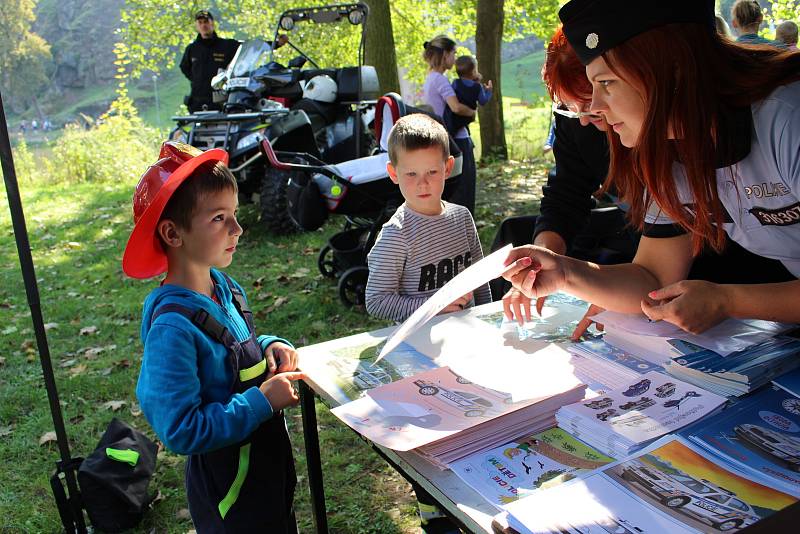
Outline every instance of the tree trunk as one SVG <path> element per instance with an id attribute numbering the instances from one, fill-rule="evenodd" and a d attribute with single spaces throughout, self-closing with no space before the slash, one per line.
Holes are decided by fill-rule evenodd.
<path id="1" fill-rule="evenodd" d="M 484 81 L 492 80 L 493 86 L 493 96 L 485 106 L 479 108 L 480 131 L 481 137 L 481 158 L 491 156 L 506 159 L 508 155 L 505 137 L 502 103 L 501 80 L 501 48 L 504 19 L 504 0 L 477 0 L 476 19 L 476 48 L 478 67 L 483 76 Z"/>
<path id="2" fill-rule="evenodd" d="M 365 43 L 366 48 L 365 55 L 365 63 L 376 68 L 379 80 L 381 93 L 393 92 L 400 93 L 400 86 L 397 68 L 397 64 L 390 9 L 388 0 L 364 0 L 369 8 L 369 14 L 367 20 Z"/>

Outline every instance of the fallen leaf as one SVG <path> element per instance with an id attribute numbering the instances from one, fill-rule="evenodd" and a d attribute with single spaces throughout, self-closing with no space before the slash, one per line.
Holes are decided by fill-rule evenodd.
<path id="1" fill-rule="evenodd" d="M 302 252 L 303 255 L 312 255 L 317 253 L 317 249 L 312 247 L 306 247 Z"/>
<path id="2" fill-rule="evenodd" d="M 281 275 L 276 278 L 277 283 L 278 282 L 284 284 L 289 282 L 289 278 L 285 275 Z"/>
<path id="3" fill-rule="evenodd" d="M 103 369 L 99 372 L 100 376 L 106 376 L 110 375 L 113 369 L 110 367 L 108 367 Z"/>
<path id="4" fill-rule="evenodd" d="M 85 372 L 88 368 L 86 364 L 81 364 L 74 367 L 70 370 L 70 375 L 74 377 Z"/>
<path id="5" fill-rule="evenodd" d="M 113 411 L 117 411 L 128 403 L 126 401 L 118 400 L 113 400 L 103 403 L 100 407 L 104 409 L 109 409 Z"/>
<path id="6" fill-rule="evenodd" d="M 66 247 L 68 248 L 75 249 L 80 248 L 82 247 L 81 243 L 73 241 L 71 241 L 66 243 Z"/>
<path id="7" fill-rule="evenodd" d="M 129 360 L 127 359 L 123 359 L 118 361 L 113 364 L 118 367 L 124 368 L 128 368 L 131 364 Z"/>
<path id="8" fill-rule="evenodd" d="M 18 330 L 16 326 L 10 326 L 1 331 L 2 335 L 8 335 L 14 333 Z"/>
<path id="9" fill-rule="evenodd" d="M 49 432 L 47 432 L 40 437 L 39 442 L 40 445 L 44 445 L 50 442 L 54 442 L 57 441 L 57 436 L 54 430 Z"/>
<path id="10" fill-rule="evenodd" d="M 130 414 L 134 417 L 138 417 L 142 415 L 142 411 L 137 403 L 133 403 L 130 408 Z"/>
<path id="11" fill-rule="evenodd" d="M 258 278 L 253 282 L 253 287 L 258 288 L 262 287 L 263 285 L 264 276 L 262 276 Z"/>
<path id="12" fill-rule="evenodd" d="M 280 296 L 282 297 L 277 297 L 273 304 L 266 309 L 264 313 L 270 313 L 279 307 L 285 304 L 289 300 L 288 297 L 286 297 Z"/>
<path id="13" fill-rule="evenodd" d="M 191 518 L 189 510 L 186 508 L 181 508 L 176 514 L 177 519 L 182 520 L 187 520 Z"/>
<path id="14" fill-rule="evenodd" d="M 4 357 L 0 357 L 0 366 L 4 365 L 6 361 L 6 358 Z"/>
<path id="15" fill-rule="evenodd" d="M 64 362 L 60 363 L 60 367 L 64 368 L 73 366 L 77 363 L 77 359 L 69 359 L 71 360 L 62 361 Z"/>
<path id="16" fill-rule="evenodd" d="M 59 326 L 58 323 L 52 322 L 53 323 L 48 323 L 44 324 L 44 327 L 46 331 L 57 328 Z"/>
<path id="17" fill-rule="evenodd" d="M 98 329 L 96 326 L 92 325 L 93 326 L 88 326 L 80 329 L 79 334 L 80 335 L 88 335 L 96 333 Z"/>
<path id="18" fill-rule="evenodd" d="M 271 293 L 261 293 L 259 292 L 256 296 L 256 300 L 260 301 L 265 300 L 273 296 Z"/>
<path id="19" fill-rule="evenodd" d="M 308 268 L 300 268 L 294 273 L 290 275 L 290 278 L 297 279 L 303 278 L 309 275 L 310 271 Z"/>
<path id="20" fill-rule="evenodd" d="M 14 429 L 14 425 L 9 425 L 4 427 L 0 427 L 0 437 L 4 437 L 8 436 L 12 434 Z"/>

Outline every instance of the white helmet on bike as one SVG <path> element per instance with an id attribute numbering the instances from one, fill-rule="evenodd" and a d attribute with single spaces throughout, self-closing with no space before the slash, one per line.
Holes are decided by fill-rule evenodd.
<path id="1" fill-rule="evenodd" d="M 335 102 L 338 89 L 336 82 L 328 75 L 317 75 L 307 82 L 303 91 L 303 98 L 329 103 Z"/>

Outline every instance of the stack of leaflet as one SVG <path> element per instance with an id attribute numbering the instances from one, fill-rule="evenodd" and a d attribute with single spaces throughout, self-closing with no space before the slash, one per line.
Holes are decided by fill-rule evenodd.
<path id="1" fill-rule="evenodd" d="M 603 312 L 594 317 L 606 327 L 605 343 L 631 353 L 654 364 L 662 366 L 671 375 L 718 394 L 726 396 L 740 396 L 767 383 L 772 379 L 800 365 L 800 359 L 795 357 L 800 351 L 800 340 L 785 335 L 794 325 L 757 320 L 741 320 L 729 319 L 701 334 L 690 334 L 669 323 L 662 321 L 651 322 L 643 315 L 630 315 L 613 312 Z"/>
<path id="2" fill-rule="evenodd" d="M 714 455 L 721 458 L 736 469 L 764 477 L 769 480 L 770 486 L 800 497 L 800 399 L 774 385 L 742 400 L 713 417 L 706 419 L 682 432 L 689 439 Z"/>
<path id="3" fill-rule="evenodd" d="M 447 464 L 478 451 L 500 446 L 518 437 L 542 431 L 553 426 L 555 422 L 554 413 L 561 407 L 583 398 L 586 386 L 575 377 L 571 367 L 554 362 L 553 366 L 543 369 L 539 377 L 531 377 L 531 396 L 523 400 L 515 400 L 508 394 L 475 384 L 455 373 L 448 367 L 437 368 L 369 390 L 365 396 L 333 409 L 332 413 L 365 437 L 375 443 L 397 451 L 415 450 L 443 469 Z"/>
<path id="4" fill-rule="evenodd" d="M 674 359 L 666 366 L 666 370 L 670 375 L 721 395 L 738 397 L 762 386 L 777 376 L 800 366 L 800 340 L 786 336 L 777 336 L 765 342 L 727 356 L 722 356 L 710 350 L 706 350 Z"/>
<path id="5" fill-rule="evenodd" d="M 582 477 L 545 491 L 537 491 L 506 506 L 506 511 L 497 516 L 493 524 L 497 528 L 510 527 L 521 534 L 551 532 L 610 533 L 656 533 L 685 534 L 703 532 L 735 532 L 750 526 L 797 502 L 795 497 L 773 486 L 770 480 L 734 469 L 692 443 L 675 436 L 666 436 L 635 455 L 607 465 Z M 752 529 L 758 532 L 792 532 L 792 526 L 780 521 L 768 527 Z"/>
<path id="6" fill-rule="evenodd" d="M 636 382 L 631 382 L 626 388 L 613 391 L 590 400 L 586 400 L 564 407 L 557 412 L 556 417 L 559 427 L 611 457 L 623 457 L 664 435 L 677 430 L 721 408 L 727 399 L 712 393 L 698 388 L 657 372 L 651 372 L 641 376 Z"/>

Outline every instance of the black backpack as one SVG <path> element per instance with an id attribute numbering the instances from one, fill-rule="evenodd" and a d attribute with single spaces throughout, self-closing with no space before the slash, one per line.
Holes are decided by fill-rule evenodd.
<path id="1" fill-rule="evenodd" d="M 148 493 L 148 485 L 155 470 L 157 450 L 157 445 L 141 433 L 120 420 L 114 418 L 99 442 L 97 447 L 80 465 L 77 476 L 83 504 L 94 527 L 105 532 L 118 532 L 135 526 L 139 523 L 155 496 Z"/>

